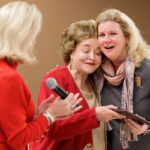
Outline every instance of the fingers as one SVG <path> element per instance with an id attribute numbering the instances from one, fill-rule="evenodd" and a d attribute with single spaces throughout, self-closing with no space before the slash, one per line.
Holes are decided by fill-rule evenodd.
<path id="1" fill-rule="evenodd" d="M 142 125 L 136 122 L 131 119 L 125 119 L 126 122 L 129 126 L 137 128 L 141 128 Z"/>
<path id="2" fill-rule="evenodd" d="M 144 133 L 145 133 L 148 128 L 148 125 L 144 124 L 142 125 L 130 119 L 125 119 L 125 121 L 130 129 L 131 129 L 131 131 L 133 134 L 138 135 Z"/>
<path id="3" fill-rule="evenodd" d="M 53 101 L 54 97 L 54 95 L 52 94 L 44 101 L 48 103 Z"/>
<path id="4" fill-rule="evenodd" d="M 75 103 L 78 98 L 80 94 L 79 93 L 73 94 L 74 93 L 69 93 L 69 94 L 65 100 L 68 101 L 70 101 L 70 103 Z"/>
<path id="5" fill-rule="evenodd" d="M 71 106 L 72 111 L 73 109 L 73 113 L 80 110 L 80 109 L 84 107 L 81 105 L 80 104 L 80 103 L 83 99 L 84 98 L 80 98 L 75 101 L 77 102 L 74 102 Z"/>
<path id="6" fill-rule="evenodd" d="M 74 96 L 74 99 L 77 100 L 77 98 L 78 98 L 80 94 L 78 93 L 77 92 Z"/>
<path id="7" fill-rule="evenodd" d="M 110 116 L 112 117 L 112 119 L 123 119 L 127 117 L 121 114 L 120 114 L 118 112 L 114 111 L 114 109 L 117 109 L 117 107 L 112 105 L 109 105 L 105 107 L 109 108 L 110 113 L 112 114 Z M 113 109 L 113 110 L 112 110 Z"/>
<path id="8" fill-rule="evenodd" d="M 126 117 L 124 116 L 119 114 L 111 109 L 109 108 L 113 108 L 115 107 L 111 105 L 109 106 L 102 106 L 96 107 L 96 118 L 100 121 L 108 122 L 109 121 L 115 119 L 123 119 Z"/>
<path id="9" fill-rule="evenodd" d="M 78 98 L 75 103 L 75 106 L 79 106 L 81 102 L 83 99 L 84 98 Z"/>
<path id="10" fill-rule="evenodd" d="M 74 99 L 74 94 L 73 93 L 69 93 L 68 96 L 63 100 L 68 102 L 70 101 L 73 101 Z"/>
<path id="11" fill-rule="evenodd" d="M 80 105 L 80 102 L 84 99 L 80 97 L 79 99 L 79 95 L 81 94 L 78 93 L 74 95 L 74 100 L 73 100 L 71 105 L 71 109 L 73 109 L 73 112 L 79 111 L 83 106 Z"/>
<path id="12" fill-rule="evenodd" d="M 106 108 L 113 109 L 117 109 L 117 107 L 113 105 L 109 105 L 105 107 L 108 107 Z"/>
<path id="13" fill-rule="evenodd" d="M 71 109 L 75 111 L 74 112 L 82 108 L 77 106 L 81 105 L 80 104 L 80 102 L 84 99 L 80 97 L 79 99 L 79 95 L 81 94 L 77 93 L 75 94 L 71 93 L 67 96 L 66 101 L 70 106 Z"/>
<path id="14" fill-rule="evenodd" d="M 54 95 L 50 95 L 49 97 L 41 102 L 40 105 L 39 104 L 36 110 L 36 113 L 34 115 L 34 119 L 38 117 L 40 115 L 47 110 L 50 105 L 50 104 L 54 97 Z"/>
<path id="15" fill-rule="evenodd" d="M 127 117 L 114 111 L 112 111 L 112 115 L 113 119 L 125 119 Z"/>
<path id="16" fill-rule="evenodd" d="M 112 113 L 112 115 L 114 118 L 115 119 L 122 119 L 126 118 L 126 116 L 115 111 L 116 108 L 117 110 L 117 107 L 113 105 L 107 105 L 109 106 L 105 106 L 110 109 L 111 109 Z"/>
<path id="17" fill-rule="evenodd" d="M 80 97 L 79 99 L 79 93 L 75 94 L 71 93 L 69 93 L 67 97 L 63 100 L 59 97 L 58 96 L 52 104 L 51 102 L 50 109 L 51 113 L 56 117 L 63 117 L 61 116 L 65 117 L 64 116 L 66 117 L 73 114 L 74 113 L 80 110 L 83 106 L 80 106 L 80 102 L 84 99 Z M 54 98 L 50 96 L 49 99 L 50 99 Z"/>
<path id="18" fill-rule="evenodd" d="M 75 107 L 73 111 L 73 113 L 77 112 L 78 111 L 84 107 L 82 105 L 78 105 L 80 106 Z"/>

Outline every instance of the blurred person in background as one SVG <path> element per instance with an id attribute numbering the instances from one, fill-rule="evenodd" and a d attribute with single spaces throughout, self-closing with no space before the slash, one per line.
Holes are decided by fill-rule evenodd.
<path id="1" fill-rule="evenodd" d="M 0 96 L 0 150 L 23 150 L 27 149 L 27 144 L 33 140 L 38 139 L 44 136 L 49 128 L 56 119 L 60 116 L 67 116 L 73 113 L 82 107 L 78 105 L 76 109 L 72 110 L 71 105 L 75 102 L 79 102 L 82 100 L 78 96 L 70 93 L 64 102 L 59 97 L 55 98 L 54 104 L 49 102 L 54 99 L 54 95 L 48 96 L 42 104 L 38 108 L 35 112 L 34 104 L 32 100 L 30 92 L 25 82 L 21 76 L 16 70 L 19 64 L 28 63 L 32 64 L 37 60 L 33 54 L 33 49 L 36 38 L 41 29 L 42 17 L 40 12 L 37 7 L 33 4 L 30 5 L 25 2 L 18 1 L 14 1 L 7 4 L 0 8 L 0 83 L 1 87 Z"/>

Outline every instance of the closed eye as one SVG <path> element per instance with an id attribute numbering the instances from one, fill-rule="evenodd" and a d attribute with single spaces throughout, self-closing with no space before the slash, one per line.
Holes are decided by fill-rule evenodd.
<path id="1" fill-rule="evenodd" d="M 81 49 L 81 51 L 85 53 L 89 53 L 90 50 L 88 49 Z"/>

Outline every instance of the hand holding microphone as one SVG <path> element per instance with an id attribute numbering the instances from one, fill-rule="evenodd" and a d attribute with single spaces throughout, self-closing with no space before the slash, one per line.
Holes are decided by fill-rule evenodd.
<path id="1" fill-rule="evenodd" d="M 56 98 L 56 100 L 50 105 L 49 109 L 51 109 L 51 106 L 57 107 L 56 111 L 55 109 L 49 111 L 51 111 L 51 114 L 55 114 L 56 117 L 65 116 L 69 115 L 81 109 L 84 106 L 79 105 L 80 103 L 83 99 L 81 98 L 79 98 L 79 93 L 76 94 L 70 93 L 66 91 L 61 87 L 58 85 L 57 81 L 53 78 L 48 78 L 46 81 L 46 86 L 50 89 L 56 92 L 60 97 Z M 57 114 L 56 112 L 57 109 Z"/>

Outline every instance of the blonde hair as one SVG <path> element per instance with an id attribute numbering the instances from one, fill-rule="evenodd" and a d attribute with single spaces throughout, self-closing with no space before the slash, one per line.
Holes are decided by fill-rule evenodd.
<path id="1" fill-rule="evenodd" d="M 120 24 L 122 30 L 125 36 L 129 39 L 127 45 L 127 47 L 128 55 L 135 64 L 136 66 L 140 66 L 141 62 L 145 59 L 150 59 L 150 45 L 148 45 L 141 35 L 140 31 L 139 30 L 135 24 L 132 20 L 131 18 L 130 18 L 124 13 L 116 9 L 108 9 L 98 15 L 96 19 L 97 27 L 103 22 L 109 21 L 113 21 L 118 23 L 119 24 Z"/>
<path id="2" fill-rule="evenodd" d="M 75 22 L 71 24 L 68 28 L 66 28 L 62 34 L 61 39 L 60 47 L 60 51 L 62 55 L 64 61 L 67 65 L 70 61 L 70 56 L 71 54 L 74 50 L 78 44 L 84 40 L 89 39 L 87 38 L 97 37 L 96 22 L 93 20 L 81 20 L 76 22 Z"/>
<path id="3" fill-rule="evenodd" d="M 27 62 L 33 64 L 36 60 L 36 59 L 33 53 L 33 45 L 35 41 L 35 39 L 37 35 L 40 31 L 41 30 L 42 16 L 40 12 L 34 4 L 30 5 L 28 3 L 19 1 L 14 1 L 16 2 L 11 2 L 7 4 L 0 8 L 0 59 L 7 59 L 12 61 L 22 63 Z"/>

